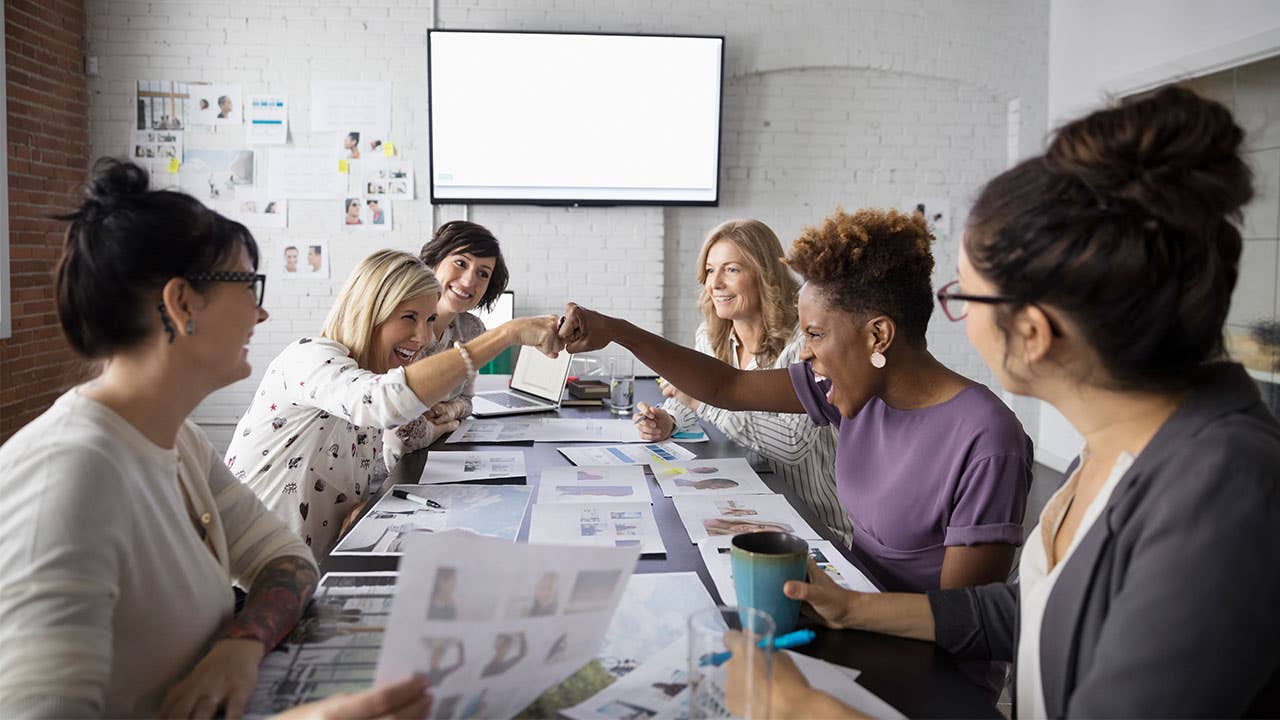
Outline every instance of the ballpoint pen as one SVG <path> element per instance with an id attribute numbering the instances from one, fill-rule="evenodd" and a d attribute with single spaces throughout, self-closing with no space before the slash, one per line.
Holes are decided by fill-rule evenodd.
<path id="1" fill-rule="evenodd" d="M 815 636 L 815 631 L 808 629 L 802 629 L 785 634 L 775 639 L 772 643 L 772 649 L 779 650 L 789 649 L 805 645 L 812 641 Z M 732 654 L 729 650 L 716 653 L 705 655 L 700 658 L 699 665 L 704 666 L 710 665 L 718 667 L 731 658 Z M 762 640 L 756 645 L 762 649 L 769 649 L 769 644 L 767 640 Z"/>

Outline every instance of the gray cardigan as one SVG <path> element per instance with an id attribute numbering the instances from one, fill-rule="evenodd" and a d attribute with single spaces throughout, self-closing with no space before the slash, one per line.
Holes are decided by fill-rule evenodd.
<path id="1" fill-rule="evenodd" d="M 1047 601 L 1040 639 L 1040 659 L 1046 711 L 1049 717 L 1221 717 L 1280 714 L 1280 424 L 1261 402 L 1256 385 L 1238 364 L 1217 362 L 1197 373 L 1191 395 L 1164 424 L 1120 480 L 1103 511 L 1064 566 Z M 929 592 L 938 644 L 959 657 L 1014 661 L 1018 630 L 1018 585 L 993 584 L 979 587 Z"/>

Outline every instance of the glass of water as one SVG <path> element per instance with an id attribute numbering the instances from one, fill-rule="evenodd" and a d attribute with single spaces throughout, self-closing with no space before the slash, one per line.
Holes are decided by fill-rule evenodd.
<path id="1" fill-rule="evenodd" d="M 611 411 L 618 415 L 630 415 L 634 406 L 634 385 L 635 381 L 634 358 L 630 357 L 615 357 L 609 359 L 610 383 L 610 392 L 609 403 Z"/>

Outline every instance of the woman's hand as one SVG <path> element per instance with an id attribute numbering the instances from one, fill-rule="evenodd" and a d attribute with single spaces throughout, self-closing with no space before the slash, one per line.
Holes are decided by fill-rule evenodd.
<path id="1" fill-rule="evenodd" d="M 664 397 L 673 398 L 682 405 L 695 412 L 701 407 L 702 403 L 681 391 L 669 382 L 663 381 L 661 384 L 661 390 Z"/>
<path id="2" fill-rule="evenodd" d="M 779 651 L 772 652 L 772 684 L 769 683 L 765 670 L 767 659 L 765 651 L 747 642 L 740 631 L 731 631 L 725 635 L 726 647 L 733 653 L 725 667 L 727 678 L 725 693 L 726 704 L 734 717 L 766 717 L 766 712 L 760 712 L 768 701 L 767 718 L 804 717 L 803 713 L 798 713 L 798 707 L 811 691 L 810 684 L 786 653 Z"/>
<path id="3" fill-rule="evenodd" d="M 610 317 L 581 307 L 573 303 L 567 303 L 563 321 L 558 335 L 570 352 L 579 353 L 601 349 L 613 341 L 613 337 L 606 327 Z"/>
<path id="4" fill-rule="evenodd" d="M 375 718 L 425 719 L 430 712 L 432 700 L 427 679 L 423 676 L 415 676 L 396 683 L 386 684 L 355 694 L 342 693 L 317 701 L 296 706 L 276 716 L 276 720 L 361 720 Z"/>
<path id="5" fill-rule="evenodd" d="M 535 347 L 549 357 L 556 358 L 560 350 L 564 349 L 564 345 L 558 335 L 559 325 L 559 319 L 553 315 L 546 315 L 513 319 L 504 325 L 510 329 L 512 342 Z"/>
<path id="6" fill-rule="evenodd" d="M 447 400 L 438 402 L 429 408 L 426 414 L 426 419 L 434 424 L 443 423 L 457 418 L 458 405 L 456 401 Z"/>
<path id="7" fill-rule="evenodd" d="M 633 420 L 643 441 L 648 442 L 662 441 L 668 438 L 674 433 L 675 427 L 674 418 L 662 408 L 649 405 L 643 402 L 637 402 L 636 407 L 637 412 L 633 415 Z"/>
<path id="8" fill-rule="evenodd" d="M 258 666 L 264 654 L 264 646 L 260 641 L 247 639 L 224 639 L 216 642 L 186 677 L 181 680 L 169 691 L 161 705 L 158 716 L 182 718 L 212 718 L 221 707 L 224 715 L 228 720 L 242 717 L 246 704 L 257 682 Z"/>
<path id="9" fill-rule="evenodd" d="M 839 628 L 853 628 L 854 615 L 852 611 L 853 602 L 860 593 L 848 590 L 838 585 L 813 559 L 808 558 L 808 583 L 792 580 L 785 582 L 783 590 L 787 597 L 808 603 L 816 614 L 828 627 Z"/>

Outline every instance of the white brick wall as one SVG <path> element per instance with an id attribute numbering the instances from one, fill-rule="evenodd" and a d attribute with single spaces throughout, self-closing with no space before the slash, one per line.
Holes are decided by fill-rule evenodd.
<path id="1" fill-rule="evenodd" d="M 755 216 L 771 224 L 786 244 L 799 229 L 835 208 L 898 203 L 905 195 L 949 196 L 954 217 L 952 242 L 938 248 L 937 285 L 949 278 L 965 206 L 984 179 L 1005 166 L 1006 101 L 1021 97 L 1020 154 L 1033 152 L 1045 133 L 1048 1 L 827 0 L 811 2 L 682 0 L 439 0 L 435 9 L 437 27 L 724 34 L 727 50 L 720 208 L 546 208 L 513 206 L 433 207 L 425 200 L 396 201 L 391 234 L 351 236 L 332 229 L 324 202 L 292 202 L 289 229 L 256 233 L 265 247 L 279 239 L 329 238 L 333 280 L 327 285 L 268 283 L 267 302 L 273 316 L 257 333 L 251 359 L 259 373 L 287 341 L 318 330 L 334 294 L 357 259 L 382 246 L 416 250 L 439 222 L 465 215 L 495 230 L 510 260 L 519 312 L 555 312 L 566 298 L 626 316 L 647 328 L 688 343 L 698 318 L 693 307 L 692 264 L 706 229 L 729 217 Z M 291 140 L 295 146 L 329 146 L 331 135 L 309 133 L 311 79 L 393 81 L 392 136 L 401 154 L 419 165 L 418 197 L 426 196 L 425 32 L 433 23 L 431 4 L 422 1 L 234 0 L 219 2 L 89 0 L 89 53 L 99 58 L 100 76 L 90 80 L 93 155 L 121 154 L 129 139 L 134 82 L 140 78 L 241 82 L 244 92 L 286 92 L 291 100 Z M 240 415 L 259 376 L 213 394 L 195 413 L 218 441 Z M 930 331 L 931 348 L 941 359 L 967 375 L 990 380 L 957 326 L 936 319 Z M 188 132 L 188 147 L 237 147 L 243 143 L 239 129 Z"/>

